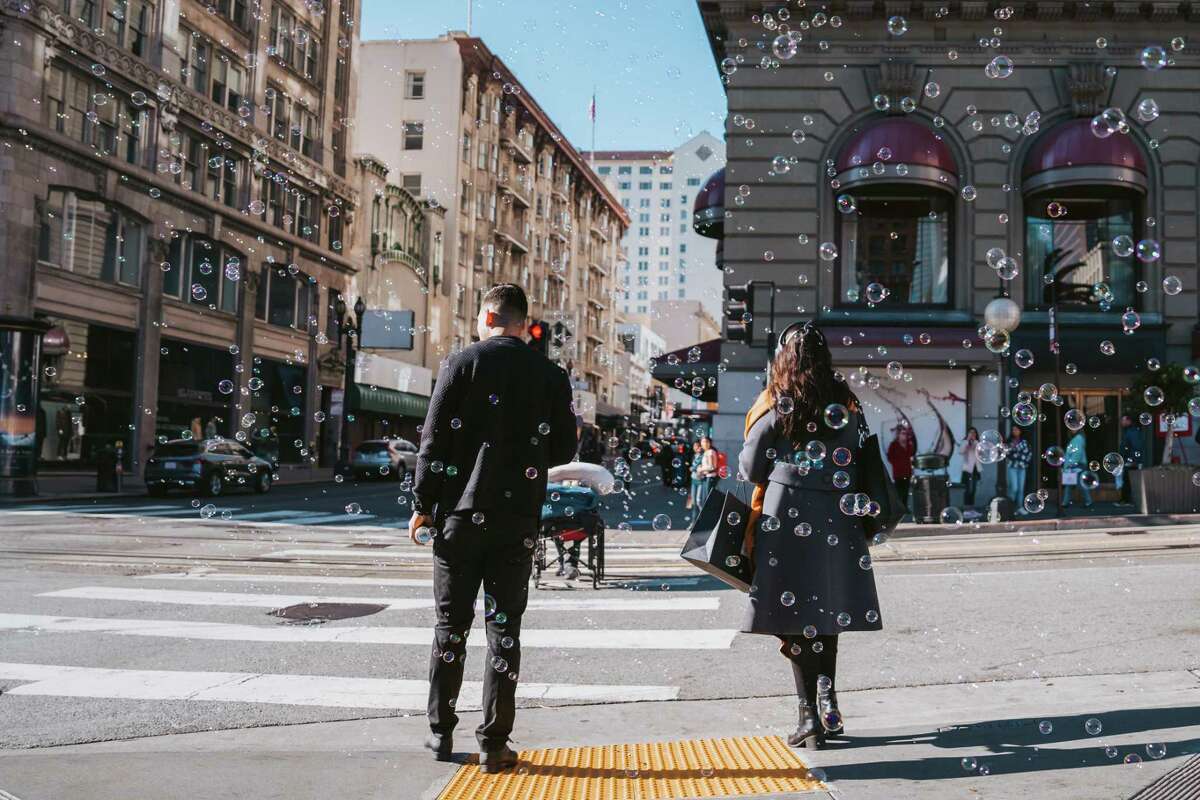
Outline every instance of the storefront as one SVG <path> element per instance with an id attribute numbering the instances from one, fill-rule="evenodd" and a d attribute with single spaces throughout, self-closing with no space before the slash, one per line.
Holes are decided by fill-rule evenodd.
<path id="1" fill-rule="evenodd" d="M 418 428 L 425 418 L 432 389 L 432 373 L 429 369 L 374 353 L 360 352 L 355 357 L 355 378 L 348 404 L 350 443 L 352 447 L 365 440 L 389 437 L 400 437 L 414 442 L 419 439 Z"/>
<path id="2" fill-rule="evenodd" d="M 158 405 L 156 417 L 156 439 L 203 438 L 233 435 L 235 423 L 231 416 L 230 404 L 236 395 L 237 377 L 233 371 L 233 357 L 230 352 L 182 341 L 164 338 L 160 349 L 158 391 Z"/>
<path id="3" fill-rule="evenodd" d="M 129 442 L 133 411 L 136 336 L 134 332 L 63 318 L 47 319 L 51 326 L 43 341 L 41 372 L 42 382 L 37 422 L 39 434 L 38 460 L 44 469 L 92 467 L 97 452 L 119 441 Z"/>
<path id="4" fill-rule="evenodd" d="M 307 373 L 307 365 L 254 357 L 249 387 L 251 394 L 251 411 L 255 418 L 251 431 L 251 443 L 256 452 L 284 464 L 298 464 L 306 462 L 309 446 L 305 438 L 305 420 Z"/>

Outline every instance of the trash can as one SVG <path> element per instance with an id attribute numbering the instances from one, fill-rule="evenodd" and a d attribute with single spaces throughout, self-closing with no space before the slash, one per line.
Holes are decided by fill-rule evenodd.
<path id="1" fill-rule="evenodd" d="M 949 504 L 949 492 L 948 457 L 934 453 L 918 454 L 913 459 L 914 473 L 912 479 L 910 506 L 915 523 L 932 524 L 940 522 L 941 513 Z"/>

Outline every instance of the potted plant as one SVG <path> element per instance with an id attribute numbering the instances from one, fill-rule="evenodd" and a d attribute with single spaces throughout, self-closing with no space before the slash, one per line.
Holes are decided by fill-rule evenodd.
<path id="1" fill-rule="evenodd" d="M 1170 459 L 1174 453 L 1182 453 L 1182 445 L 1169 431 L 1162 448 L 1152 447 L 1147 454 L 1145 467 L 1130 471 L 1127 477 L 1131 482 L 1132 496 L 1141 513 L 1177 513 L 1200 512 L 1200 478 L 1195 477 L 1200 471 L 1200 466 L 1183 463 L 1154 464 L 1155 460 Z M 1133 381 L 1129 412 L 1136 416 L 1147 411 L 1155 417 L 1155 425 L 1160 414 L 1188 415 L 1188 402 L 1196 395 L 1196 386 L 1184 377 L 1184 368 L 1177 364 L 1169 364 L 1157 370 L 1146 370 Z M 1155 388 L 1161 391 L 1163 400 L 1155 405 L 1148 401 L 1157 397 Z"/>

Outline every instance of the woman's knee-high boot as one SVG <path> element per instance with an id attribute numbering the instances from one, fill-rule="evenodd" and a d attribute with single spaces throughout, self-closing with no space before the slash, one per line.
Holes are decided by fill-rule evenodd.
<path id="1" fill-rule="evenodd" d="M 820 652 L 816 654 L 818 665 L 817 690 L 815 703 L 818 716 L 827 736 L 834 737 L 845 734 L 843 720 L 837 701 L 836 686 L 836 667 L 838 644 L 838 637 L 834 635 L 822 635 L 815 640 L 822 645 Z"/>
<path id="2" fill-rule="evenodd" d="M 803 659 L 800 654 L 789 655 L 798 699 L 799 712 L 797 729 L 788 738 L 788 744 L 793 747 L 818 748 L 822 746 L 824 738 L 822 728 L 818 720 L 815 706 L 816 682 L 816 673 L 812 668 L 806 669 L 804 663 L 809 659 Z"/>

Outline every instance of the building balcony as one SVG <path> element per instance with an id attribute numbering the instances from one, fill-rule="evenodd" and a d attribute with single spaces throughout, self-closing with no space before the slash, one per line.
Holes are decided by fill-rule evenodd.
<path id="1" fill-rule="evenodd" d="M 514 202 L 524 208 L 528 208 L 531 206 L 529 182 L 516 177 L 510 173 L 501 173 L 497 179 L 497 186 L 500 191 L 508 193 L 512 197 Z"/>
<path id="2" fill-rule="evenodd" d="M 589 268 L 599 273 L 603 276 L 607 277 L 610 271 L 608 267 L 602 263 L 594 259 L 589 259 L 588 264 L 589 264 Z"/>
<path id="3" fill-rule="evenodd" d="M 520 225 L 512 220 L 502 220 L 496 227 L 494 231 L 495 236 L 509 243 L 512 249 L 525 253 L 529 253 L 530 227 L 527 223 Z"/>
<path id="4" fill-rule="evenodd" d="M 420 275 L 422 267 L 420 260 L 406 250 L 398 248 L 386 248 L 380 252 L 379 256 L 382 263 L 387 264 L 402 264 L 410 268 Z"/>
<path id="5" fill-rule="evenodd" d="M 569 201 L 568 194 L 568 189 L 558 182 L 552 183 L 551 190 L 552 196 L 565 202 Z"/>
<path id="6" fill-rule="evenodd" d="M 590 226 L 590 231 L 606 243 L 610 241 L 610 237 L 609 228 L 601 227 L 594 219 Z"/>
<path id="7" fill-rule="evenodd" d="M 521 163 L 529 164 L 533 163 L 532 148 L 524 143 L 518 136 L 509 130 L 502 131 L 500 141 L 501 145 L 507 148 L 515 160 Z"/>

